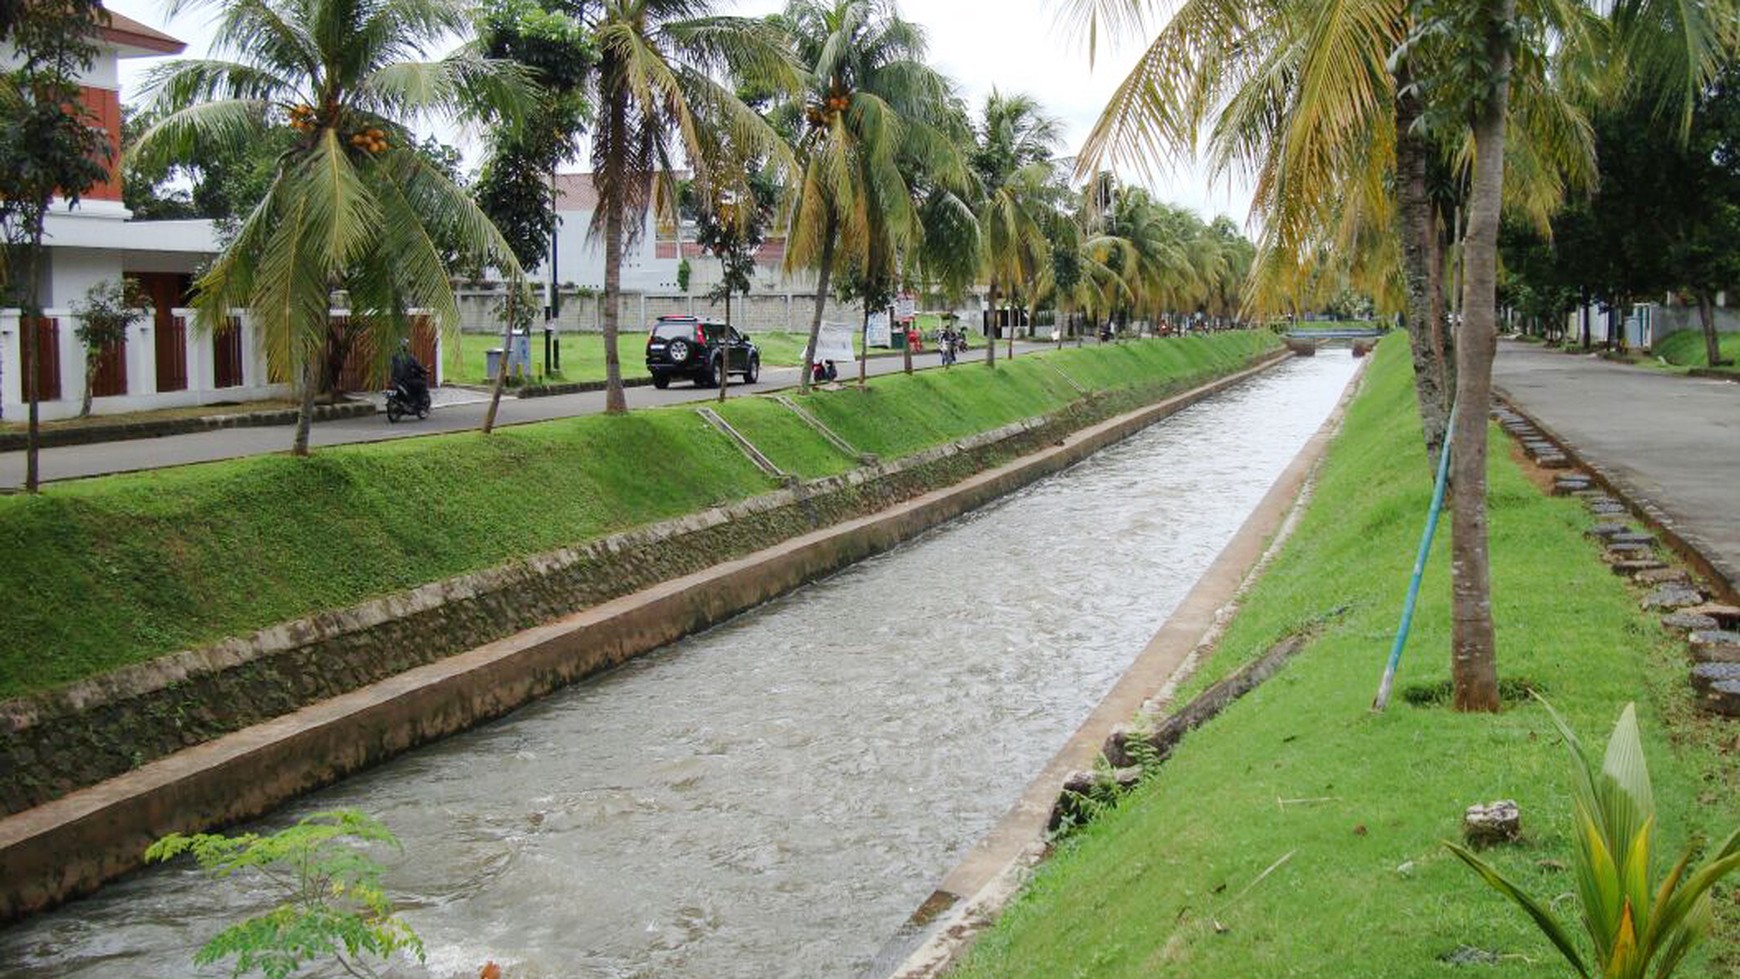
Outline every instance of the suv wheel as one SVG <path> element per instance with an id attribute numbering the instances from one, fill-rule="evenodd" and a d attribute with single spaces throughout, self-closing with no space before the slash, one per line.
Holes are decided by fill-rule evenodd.
<path id="1" fill-rule="evenodd" d="M 760 364 L 758 356 L 752 356 L 749 362 L 748 368 L 744 373 L 744 382 L 747 386 L 754 384 L 758 381 Z"/>
<path id="2" fill-rule="evenodd" d="M 719 372 L 720 366 L 717 359 L 712 359 L 697 373 L 695 383 L 696 387 L 709 388 L 719 385 Z"/>
<path id="3" fill-rule="evenodd" d="M 667 389 L 670 383 L 670 377 L 668 373 L 661 372 L 657 372 L 652 375 L 652 383 L 655 388 L 660 390 Z"/>
<path id="4" fill-rule="evenodd" d="M 672 363 L 679 365 L 686 363 L 690 358 L 692 351 L 690 342 L 680 338 L 670 340 L 666 350 L 666 355 Z"/>

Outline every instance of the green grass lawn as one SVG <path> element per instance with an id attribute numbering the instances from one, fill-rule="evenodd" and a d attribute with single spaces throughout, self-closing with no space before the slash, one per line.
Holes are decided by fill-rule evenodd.
<path id="1" fill-rule="evenodd" d="M 857 466 L 858 460 L 843 453 L 823 438 L 794 412 L 769 397 L 735 397 L 722 405 L 712 404 L 722 417 L 784 472 L 808 479 L 837 475 Z"/>
<path id="2" fill-rule="evenodd" d="M 1704 337 L 1700 329 L 1677 331 L 1662 338 L 1654 344 L 1651 351 L 1652 355 L 1664 359 L 1671 365 L 1690 368 L 1709 367 Z M 1740 374 L 1740 347 L 1740 333 L 1721 333 L 1718 338 L 1721 358 L 1733 362 L 1717 369 Z"/>
<path id="3" fill-rule="evenodd" d="M 561 371 L 547 380 L 571 382 L 600 381 L 605 378 L 603 335 L 596 333 L 562 333 L 557 335 L 560 343 Z M 494 380 L 487 373 L 487 350 L 502 347 L 501 335 L 466 333 L 460 335 L 458 364 L 449 359 L 447 380 L 453 384 L 487 384 Z M 763 365 L 768 367 L 801 365 L 803 349 L 807 343 L 807 334 L 770 332 L 752 334 L 751 339 L 761 351 Z M 624 331 L 619 338 L 619 356 L 625 378 L 645 375 L 644 360 L 645 333 L 641 331 Z M 543 338 L 541 332 L 533 330 L 531 351 L 534 375 L 543 381 Z"/>
<path id="4" fill-rule="evenodd" d="M 1563 867 L 1570 855 L 1568 765 L 1543 709 L 1526 703 L 1495 717 L 1406 704 L 1399 691 L 1448 679 L 1448 527 L 1440 537 L 1391 709 L 1379 716 L 1368 710 L 1397 619 L 1431 487 L 1414 405 L 1404 340 L 1383 343 L 1296 534 L 1252 592 L 1219 647 L 1183 696 L 1255 656 L 1292 630 L 1320 621 L 1324 632 L 1285 671 L 1185 740 L 1171 760 L 1112 812 L 1066 840 L 956 975 L 962 979 L 1033 977 L 1276 976 L 1369 977 L 1479 975 L 1561 977 L 1569 971 L 1520 914 L 1440 847 L 1458 836 L 1462 809 L 1473 803 L 1513 797 L 1522 805 L 1526 840 L 1488 854 L 1533 893 L 1552 897 L 1574 889 Z M 1490 514 L 1501 676 L 1534 681 L 1592 745 L 1603 744 L 1625 701 L 1638 700 L 1669 858 L 1692 834 L 1721 837 L 1740 820 L 1731 726 L 1703 720 L 1688 708 L 1686 662 L 1581 533 L 1592 521 L 1577 501 L 1548 498 L 1523 478 L 1495 427 Z M 1719 949 L 1689 961 L 1680 976 L 1735 975 L 1735 890 L 1717 900 L 1728 928 Z M 1500 953 L 1499 964 L 1457 971 L 1438 959 L 1464 944 Z M 1555 900 L 1561 917 L 1575 919 L 1574 904 Z"/>
<path id="5" fill-rule="evenodd" d="M 505 428 L 490 437 L 466 433 L 321 449 L 308 461 L 276 455 L 53 484 L 41 496 L 0 496 L 0 590 L 7 608 L 0 640 L 0 698 L 48 688 L 141 660 L 403 589 L 767 491 L 775 485 L 688 405 L 610 417 L 597 415 Z M 813 391 L 803 402 L 855 446 L 890 458 L 1061 407 L 1076 395 L 1035 356 L 992 372 L 978 366 L 873 379 L 868 390 Z M 1182 383 L 1208 369 L 1229 370 L 1279 341 L 1262 332 L 1195 340 L 1163 340 L 1066 353 L 1070 370 L 1127 388 Z M 842 472 L 857 464 L 772 400 L 737 394 L 722 413 L 786 471 L 812 478 Z"/>

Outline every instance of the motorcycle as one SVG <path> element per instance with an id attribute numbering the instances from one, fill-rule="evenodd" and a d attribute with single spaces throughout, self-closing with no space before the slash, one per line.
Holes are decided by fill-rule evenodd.
<path id="1" fill-rule="evenodd" d="M 965 337 L 950 331 L 945 330 L 939 335 L 937 345 L 941 358 L 942 365 L 947 366 L 955 364 L 958 359 L 958 354 L 966 349 Z"/>
<path id="2" fill-rule="evenodd" d="M 831 360 L 825 360 L 812 363 L 812 383 L 819 384 L 835 381 L 839 375 L 835 362 Z"/>
<path id="3" fill-rule="evenodd" d="M 413 395 L 404 383 L 395 383 L 384 392 L 386 396 L 385 412 L 390 423 L 395 423 L 401 418 L 407 415 L 414 415 L 420 420 L 426 418 L 431 408 L 431 399 L 426 386 L 421 389 L 420 395 Z"/>

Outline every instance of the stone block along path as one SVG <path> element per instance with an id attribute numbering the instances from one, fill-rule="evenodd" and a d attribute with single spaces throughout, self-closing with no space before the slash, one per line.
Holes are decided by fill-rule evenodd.
<path id="1" fill-rule="evenodd" d="M 1502 342 L 1493 371 L 1498 393 L 1562 441 L 1592 468 L 1670 528 L 1723 576 L 1730 591 L 1740 589 L 1740 382 L 1681 376 L 1518 342 Z"/>

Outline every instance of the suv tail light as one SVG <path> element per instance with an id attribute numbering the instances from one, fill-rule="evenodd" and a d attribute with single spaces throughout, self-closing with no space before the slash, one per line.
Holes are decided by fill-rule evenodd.
<path id="1" fill-rule="evenodd" d="M 697 325 L 695 332 L 695 339 L 698 344 L 705 345 L 706 341 L 705 333 L 702 327 Z"/>

